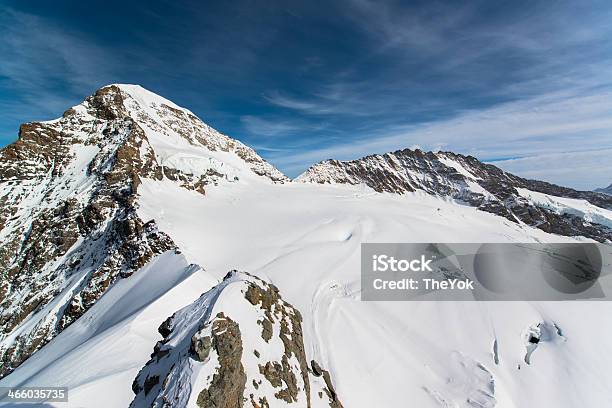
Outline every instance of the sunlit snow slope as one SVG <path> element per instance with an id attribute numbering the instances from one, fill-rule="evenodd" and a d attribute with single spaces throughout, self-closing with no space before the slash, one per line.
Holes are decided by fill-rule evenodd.
<path id="1" fill-rule="evenodd" d="M 189 259 L 207 267 L 209 272 L 219 276 L 231 268 L 248 270 L 275 283 L 284 295 L 304 314 L 306 339 L 312 339 L 306 350 L 331 370 L 344 405 L 348 407 L 396 407 L 410 405 L 421 407 L 470 406 L 529 407 L 533 406 L 582 407 L 608 406 L 612 400 L 609 348 L 612 340 L 612 307 L 607 303 L 541 303 L 363 302 L 359 300 L 360 242 L 512 242 L 565 241 L 569 239 L 517 224 L 500 217 L 417 192 L 402 196 L 379 194 L 363 187 L 298 184 L 257 187 L 237 185 L 210 190 L 206 201 L 160 182 L 149 182 L 143 190 L 142 217 L 156 219 L 162 229 L 171 235 Z M 527 366 L 525 360 L 528 332 L 539 324 L 546 333 Z M 169 205 L 170 197 L 181 194 L 180 204 Z M 561 328 L 562 335 L 551 329 L 555 325 Z M 495 363 L 494 346 L 495 342 L 499 364 Z"/>
<path id="2" fill-rule="evenodd" d="M 0 382 L 0 386 L 60 385 L 69 387 L 69 402 L 48 405 L 82 407 L 146 406 L 172 395 L 168 406 L 193 406 L 216 397 L 199 392 L 215 382 L 214 373 L 231 373 L 232 382 L 247 380 L 244 407 L 265 406 L 259 398 L 264 395 L 269 406 L 333 406 L 341 401 L 343 407 L 612 407 L 612 306 L 607 302 L 361 302 L 360 277 L 360 244 L 363 242 L 562 242 L 587 239 L 552 234 L 514 217 L 483 211 L 450 194 L 447 196 L 410 184 L 419 179 L 438 191 L 458 191 L 462 196 L 505 203 L 478 184 L 479 176 L 462 165 L 454 156 L 441 156 L 433 172 L 411 174 L 409 178 L 395 167 L 403 191 L 377 190 L 368 185 L 377 179 L 364 175 L 362 163 L 357 173 L 334 169 L 334 174 L 311 173 L 292 183 L 258 157 L 202 148 L 223 135 L 195 140 L 186 122 L 174 123 L 143 107 L 160 106 L 151 94 L 129 86 L 120 86 L 136 105 L 125 104 L 131 116 L 136 117 L 162 171 L 183 175 L 154 177 L 155 171 L 140 176 L 134 209 L 142 222 L 153 221 L 181 252 L 165 251 L 125 279 L 116 280 L 92 307 Z M 561 198 L 523 188 L 516 193 L 522 209 L 532 205 L 562 217 L 566 212 L 586 223 L 581 228 L 589 228 L 595 218 L 604 231 L 610 225 L 610 211 L 579 198 Z M 258 285 L 263 292 L 275 285 L 283 300 L 248 297 L 249 288 Z M 258 369 L 260 356 L 279 362 L 287 355 L 287 369 Z M 240 347 L 226 343 L 222 334 L 240 329 Z M 202 175 L 209 177 L 204 194 L 189 186 Z M 296 378 L 297 394 L 274 395 Z M 290 312 L 268 315 L 276 303 Z M 528 336 L 536 334 L 540 341 L 534 350 Z M 231 270 L 246 271 L 262 280 L 237 273 L 226 275 Z M 303 339 L 303 358 L 299 346 L 287 340 Z M 265 334 L 264 316 L 270 319 L 270 332 Z M 304 384 L 311 383 L 310 401 Z M 287 316 L 302 316 L 288 324 Z M 346 178 L 338 183 L 336 170 Z"/>

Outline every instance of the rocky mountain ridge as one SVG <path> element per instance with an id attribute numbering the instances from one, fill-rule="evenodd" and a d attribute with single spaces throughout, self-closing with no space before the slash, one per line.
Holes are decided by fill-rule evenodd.
<path id="1" fill-rule="evenodd" d="M 390 153 L 366 156 L 360 159 L 349 161 L 327 160 L 314 165 L 295 180 L 302 183 L 366 185 L 378 192 L 401 194 L 420 190 L 436 196 L 450 198 L 485 211 L 499 215 L 517 223 L 523 223 L 551 233 L 568 236 L 582 236 L 602 242 L 612 241 L 612 227 L 604 223 L 600 223 L 576 211 L 565 211 L 546 202 L 534 201 L 530 193 L 580 200 L 603 210 L 612 210 L 612 197 L 597 192 L 579 191 L 536 180 L 528 180 L 506 172 L 492 165 L 483 163 L 474 157 L 448 152 L 424 152 L 420 150 L 403 149 Z"/>
<path id="2" fill-rule="evenodd" d="M 309 364 L 305 354 L 300 312 L 282 298 L 276 287 L 248 273 L 232 271 L 220 283 L 193 303 L 167 319 L 158 329 L 163 339 L 155 345 L 151 358 L 135 379 L 133 389 L 136 395 L 131 407 L 186 406 L 189 399 L 194 399 L 199 407 L 236 407 L 247 405 L 256 408 L 280 406 L 326 407 L 341 408 L 329 373 L 313 360 Z M 190 378 L 184 373 L 192 373 Z"/>
<path id="3" fill-rule="evenodd" d="M 249 148 L 207 126 L 190 112 L 137 86 L 112 85 L 100 89 L 81 104 L 66 111 L 61 119 L 21 125 L 18 141 L 0 150 L 0 201 L 3 207 L 0 224 L 0 377 L 6 375 L 91 307 L 115 280 L 129 276 L 158 254 L 170 250 L 178 250 L 170 238 L 158 230 L 154 221 L 140 219 L 137 214 L 139 186 L 143 178 L 172 181 L 185 188 L 205 195 L 205 185 L 236 182 L 242 177 L 261 177 L 276 183 L 289 180 Z M 216 159 L 219 154 L 232 165 Z"/>

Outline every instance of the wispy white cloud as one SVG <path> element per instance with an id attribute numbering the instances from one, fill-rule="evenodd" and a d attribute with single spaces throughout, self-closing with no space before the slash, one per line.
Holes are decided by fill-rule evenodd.
<path id="1" fill-rule="evenodd" d="M 609 186 L 612 179 L 612 147 L 594 150 L 558 153 L 544 154 L 521 158 L 498 161 L 491 163 L 512 173 L 528 178 L 540 180 L 546 180 L 555 184 L 568 185 L 578 189 L 589 190 L 596 188 Z"/>
<path id="2" fill-rule="evenodd" d="M 321 113 L 322 111 L 316 103 L 312 103 L 302 100 L 284 95 L 280 92 L 276 90 L 264 94 L 263 96 L 265 100 L 277 106 L 302 111 L 316 113 Z"/>
<path id="3" fill-rule="evenodd" d="M 83 85 L 88 86 L 111 74 L 112 70 L 110 60 L 111 55 L 103 48 L 82 38 L 79 33 L 71 33 L 63 27 L 57 26 L 40 17 L 6 8 L 3 12 L 3 19 L 12 21 L 3 31 L 3 42 L 2 49 L 5 56 L 0 64 L 0 72 L 21 86 L 27 87 L 42 86 L 48 86 L 48 81 L 54 77 L 64 79 L 69 78 L 69 85 L 77 87 Z"/>
<path id="4" fill-rule="evenodd" d="M 259 136 L 266 136 L 264 137 L 288 135 L 302 128 L 302 126 L 294 123 L 281 120 L 269 120 L 259 117 L 250 115 L 246 115 L 239 118 L 247 131 L 252 134 Z"/>
<path id="5" fill-rule="evenodd" d="M 463 104 L 480 97 L 496 98 L 505 100 L 535 96 L 575 86 L 586 79 L 595 84 L 612 84 L 612 54 L 603 52 L 607 43 L 612 48 L 612 27 L 609 23 L 612 11 L 607 9 L 598 14 L 593 12 L 589 24 L 571 19 L 572 8 L 536 8 L 497 23 L 483 23 L 482 10 L 475 6 L 436 4 L 414 10 L 368 0 L 347 0 L 347 16 L 355 25 L 368 34 L 371 41 L 362 58 L 351 61 L 340 71 L 334 72 L 306 93 L 293 94 L 277 90 L 266 92 L 263 98 L 271 104 L 308 115 L 379 116 L 404 113 L 408 115 L 439 108 L 452 109 L 454 104 Z M 458 101 L 451 99 L 456 92 L 462 94 Z M 377 61 L 375 71 L 371 71 L 373 59 Z"/>
<path id="6" fill-rule="evenodd" d="M 7 7 L 0 14 L 0 20 L 3 24 L 2 39 L 0 46 L 0 76 L 7 78 L 6 88 L 19 96 L 9 101 L 3 101 L 2 106 L 11 104 L 12 110 L 27 111 L 41 112 L 48 119 L 59 114 L 105 81 L 113 78 L 112 62 L 121 56 L 113 55 L 103 48 L 85 40 L 79 33 L 72 33 L 64 27 L 53 25 L 43 18 L 11 9 Z"/>
<path id="7" fill-rule="evenodd" d="M 376 40 L 381 48 L 375 49 L 374 52 L 385 51 L 394 48 L 403 48 L 406 53 L 412 53 L 417 50 L 429 54 L 447 46 L 448 34 L 460 27 L 465 27 L 474 14 L 474 7 L 467 3 L 456 3 L 451 5 L 442 3 L 430 3 L 423 7 L 402 8 L 393 3 L 368 0 L 346 0 L 347 17 L 351 19 Z"/>
<path id="8" fill-rule="evenodd" d="M 276 117 L 271 118 L 267 118 L 263 116 L 247 115 L 243 115 L 240 119 L 244 129 L 250 135 L 256 137 L 258 141 L 262 138 L 273 138 L 277 139 L 298 135 L 302 136 L 308 133 L 325 131 L 327 127 L 327 123 L 323 121 L 308 121 L 300 119 L 294 120 L 289 120 Z M 308 138 L 301 137 L 299 142 L 295 141 L 291 144 L 303 146 L 308 143 Z M 280 149 L 283 151 L 287 149 Z"/>
<path id="9" fill-rule="evenodd" d="M 398 95 L 394 92 L 403 85 L 396 83 L 377 82 L 372 80 L 346 82 L 342 80 L 321 85 L 305 96 L 296 96 L 277 90 L 264 93 L 263 98 L 271 105 L 292 110 L 305 115 L 321 117 L 335 116 L 340 117 L 354 117 L 363 118 L 388 114 L 390 106 L 409 108 L 413 111 L 423 109 L 423 105 L 431 106 L 434 102 L 428 101 L 419 106 L 405 99 L 404 95 Z"/>

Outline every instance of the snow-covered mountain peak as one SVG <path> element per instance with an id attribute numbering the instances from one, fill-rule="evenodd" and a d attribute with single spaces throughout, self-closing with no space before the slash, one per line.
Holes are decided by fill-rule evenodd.
<path id="1" fill-rule="evenodd" d="M 144 133 L 144 146 L 140 146 L 141 154 L 151 154 L 159 164 L 175 171 L 200 178 L 204 177 L 215 184 L 221 180 L 236 181 L 245 177 L 262 176 L 275 182 L 289 181 L 284 175 L 263 159 L 252 149 L 242 143 L 219 132 L 205 123 L 189 110 L 178 105 L 138 85 L 120 84 L 113 84 L 101 88 L 83 102 L 65 112 L 64 117 L 54 121 L 46 122 L 50 125 L 66 127 L 73 131 L 80 126 L 87 128 L 83 142 L 92 144 L 101 142 L 98 127 L 100 120 L 129 120 Z M 152 151 L 146 152 L 149 146 Z"/>
<path id="2" fill-rule="evenodd" d="M 137 84 L 126 84 L 114 83 L 103 88 L 112 87 L 120 88 L 121 92 L 129 95 L 133 99 L 143 106 L 153 107 L 156 105 L 166 105 L 176 109 L 182 110 L 188 113 L 192 113 L 188 109 L 180 107 L 173 102 Z"/>
<path id="3" fill-rule="evenodd" d="M 52 121 L 27 123 L 21 126 L 18 140 L 0 151 L 0 204 L 3 208 L 0 218 L 0 370 L 0 377 L 10 372 L 89 309 L 118 278 L 129 276 L 157 255 L 177 248 L 171 238 L 159 231 L 154 220 L 142 220 L 137 213 L 140 203 L 139 188 L 144 180 L 166 181 L 199 195 L 205 194 L 208 185 L 254 180 L 264 183 L 285 182 L 286 177 L 245 145 L 212 129 L 190 112 L 136 85 L 110 85 L 100 89 L 80 104 L 68 109 L 61 118 Z"/>
<path id="4" fill-rule="evenodd" d="M 404 149 L 393 152 L 368 156 L 352 161 L 327 160 L 314 165 L 295 180 L 302 183 L 364 185 L 380 193 L 403 194 L 420 191 L 446 199 L 451 199 L 506 218 L 513 222 L 527 224 L 555 234 L 574 236 L 578 235 L 604 242 L 612 240 L 612 221 L 611 217 L 612 199 L 601 194 L 585 191 L 578 191 L 544 182 L 525 179 L 506 172 L 492 165 L 480 162 L 476 157 L 447 152 L 426 152 L 419 150 Z M 554 197 L 569 199 L 569 204 L 560 205 Z M 600 216 L 602 211 L 609 215 Z"/>

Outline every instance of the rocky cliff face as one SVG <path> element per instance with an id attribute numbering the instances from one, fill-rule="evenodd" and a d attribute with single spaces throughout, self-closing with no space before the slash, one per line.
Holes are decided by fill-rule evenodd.
<path id="1" fill-rule="evenodd" d="M 159 331 L 164 338 L 155 345 L 151 358 L 135 379 L 133 389 L 136 395 L 131 407 L 186 407 L 189 400 L 195 401 L 199 407 L 208 408 L 250 407 L 254 408 L 295 406 L 304 407 L 342 407 L 334 388 L 330 374 L 313 360 L 309 364 L 304 348 L 301 313 L 281 297 L 277 288 L 247 273 L 233 271 L 228 274 L 222 282 L 191 305 L 175 313 L 160 326 Z"/>
<path id="2" fill-rule="evenodd" d="M 287 178 L 258 156 L 253 150 L 207 126 L 190 112 L 137 86 L 112 85 L 101 89 L 82 103 L 66 111 L 62 118 L 49 122 L 24 124 L 20 129 L 18 141 L 0 151 L 0 200 L 3 210 L 0 216 L 0 376 L 5 376 L 90 308 L 117 279 L 128 277 L 157 255 L 168 250 L 177 250 L 171 239 L 158 230 L 154 221 L 141 220 L 136 213 L 138 206 L 138 188 L 143 178 L 172 181 L 187 189 L 204 194 L 207 184 L 232 183 L 243 177 L 260 177 L 275 182 L 285 182 Z"/>
<path id="3" fill-rule="evenodd" d="M 401 194 L 421 190 L 433 195 L 451 198 L 485 211 L 499 215 L 517 223 L 522 223 L 539 228 L 547 232 L 569 236 L 583 236 L 602 242 L 612 241 L 612 229 L 605 223 L 601 224 L 579 210 L 558 207 L 539 200 L 533 200 L 533 193 L 539 193 L 549 197 L 561 197 L 580 201 L 604 210 L 612 210 L 612 197 L 594 192 L 579 191 L 535 180 L 529 180 L 507 173 L 492 165 L 483 163 L 473 157 L 446 152 L 425 152 L 418 150 L 406 149 L 380 155 L 374 155 L 351 161 L 326 160 L 313 166 L 297 178 L 298 182 L 326 184 L 364 184 L 378 192 Z"/>

